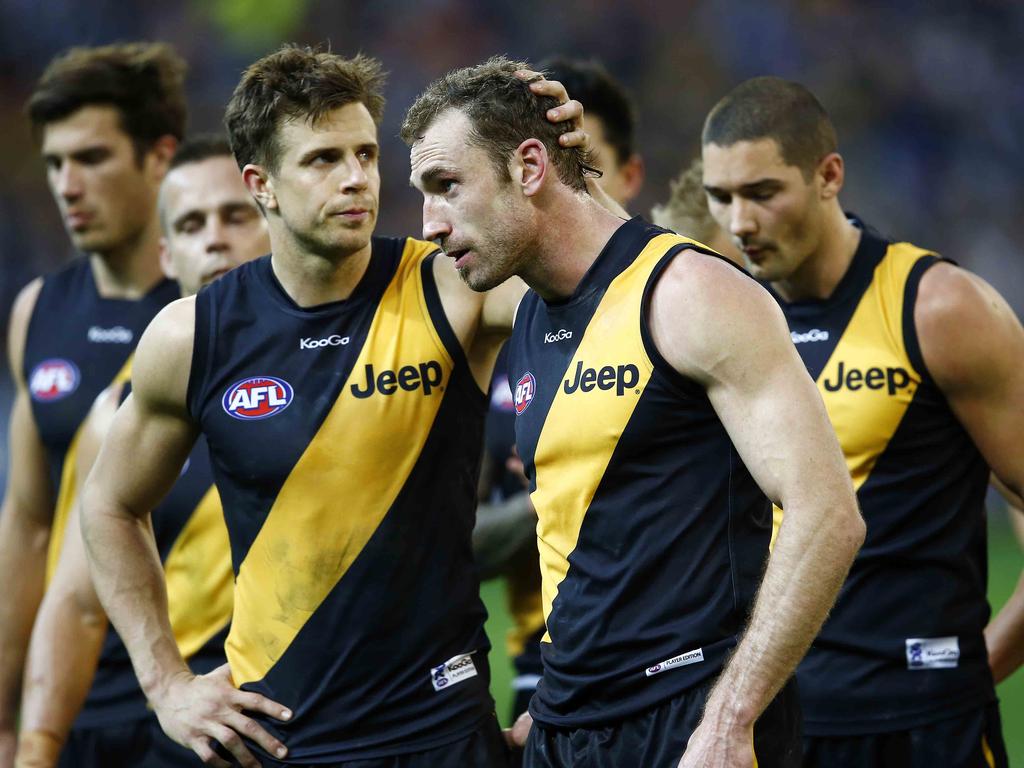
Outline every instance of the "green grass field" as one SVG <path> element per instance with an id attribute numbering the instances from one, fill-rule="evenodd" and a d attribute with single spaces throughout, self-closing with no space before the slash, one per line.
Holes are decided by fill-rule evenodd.
<path id="1" fill-rule="evenodd" d="M 487 632 L 494 646 L 491 656 L 492 680 L 492 692 L 497 703 L 497 712 L 503 724 L 507 725 L 511 697 L 509 688 L 512 672 L 505 650 L 504 640 L 510 621 L 505 607 L 502 581 L 495 580 L 483 584 L 482 595 L 490 615 L 487 625 Z M 1005 518 L 1000 514 L 993 515 L 990 527 L 990 562 L 989 595 L 994 611 L 1001 606 L 1012 592 L 1024 564 L 1024 554 L 1013 537 Z M 1001 705 L 1003 728 L 1011 765 L 1024 765 L 1024 670 L 1020 670 L 998 688 Z"/>

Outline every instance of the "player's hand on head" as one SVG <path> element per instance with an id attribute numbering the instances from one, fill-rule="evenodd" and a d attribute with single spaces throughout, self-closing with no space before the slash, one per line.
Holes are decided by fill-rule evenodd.
<path id="1" fill-rule="evenodd" d="M 559 136 L 559 143 L 564 147 L 581 147 L 587 150 L 590 146 L 590 137 L 582 128 L 584 109 L 579 101 L 570 99 L 565 87 L 558 81 L 545 79 L 542 73 L 526 70 L 518 70 L 516 75 L 529 83 L 530 90 L 537 96 L 547 96 L 556 100 L 560 106 L 549 109 L 546 114 L 547 119 L 553 123 L 569 122 L 571 130 Z"/>
<path id="2" fill-rule="evenodd" d="M 753 731 L 751 727 L 721 724 L 705 717 L 689 739 L 686 750 L 679 762 L 678 768 L 754 768 Z"/>
<path id="3" fill-rule="evenodd" d="M 243 768 L 260 768 L 260 764 L 245 744 L 245 739 L 253 741 L 270 754 L 283 759 L 287 753 L 286 747 L 244 712 L 260 713 L 279 720 L 289 720 L 292 714 L 287 708 L 259 694 L 240 690 L 233 685 L 228 663 L 205 675 L 183 675 L 167 686 L 165 695 L 153 704 L 162 728 L 169 737 L 194 751 L 206 764 L 226 768 L 231 768 L 231 764 L 217 755 L 213 746 L 214 741 L 223 746 Z"/>

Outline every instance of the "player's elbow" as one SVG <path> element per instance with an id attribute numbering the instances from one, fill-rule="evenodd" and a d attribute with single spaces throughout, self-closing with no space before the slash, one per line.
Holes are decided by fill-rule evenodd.
<path id="1" fill-rule="evenodd" d="M 864 542 L 866 534 L 866 525 L 854 495 L 850 493 L 847 498 L 843 498 L 835 507 L 836 513 L 833 520 L 835 538 L 842 555 L 851 564 Z"/>

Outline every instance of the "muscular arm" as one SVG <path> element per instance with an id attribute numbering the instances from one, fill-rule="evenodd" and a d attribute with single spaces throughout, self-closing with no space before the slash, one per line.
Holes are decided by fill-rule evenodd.
<path id="1" fill-rule="evenodd" d="M 9 327 L 9 362 L 16 389 L 9 425 L 9 457 L 8 484 L 0 514 L 0 584 L 5 585 L 4 599 L 0 601 L 0 768 L 8 768 L 14 761 L 15 729 L 25 656 L 33 621 L 43 593 L 46 555 L 52 521 L 54 498 L 47 471 L 46 455 L 32 417 L 29 392 L 21 370 L 28 324 L 42 281 L 37 279 L 20 292 L 13 307 Z"/>
<path id="2" fill-rule="evenodd" d="M 84 702 L 95 673 L 107 627 L 107 619 L 93 587 L 79 527 L 79 513 L 76 503 L 68 519 L 68 532 L 55 573 L 42 602 L 32 633 L 26 668 L 17 764 L 39 768 L 56 765 L 60 749 Z M 100 395 L 82 429 L 78 444 L 78 464 L 76 476 L 80 485 L 91 469 L 103 439 L 117 410 L 121 385 L 115 385 Z M 80 486 L 75 495 L 80 498 Z"/>
<path id="3" fill-rule="evenodd" d="M 1010 496 L 1019 499 L 1024 495 L 1024 362 L 1024 329 L 1001 295 L 981 279 L 953 265 L 941 262 L 927 271 L 921 279 L 914 314 L 921 350 L 928 371 L 949 402 L 950 407 Z M 1024 663 L 1024 579 L 1020 580 L 1013 596 L 985 630 L 992 671 L 997 683 Z"/>
<path id="4" fill-rule="evenodd" d="M 659 350 L 679 372 L 703 384 L 714 407 L 750 473 L 773 502 L 787 510 L 745 632 L 708 699 L 702 723 L 693 736 L 681 766 L 749 765 L 753 723 L 794 671 L 826 617 L 863 538 L 865 531 L 843 456 L 820 397 L 795 350 L 778 306 L 762 288 L 725 262 L 688 251 L 676 258 L 655 288 L 651 311 L 651 330 Z"/>
<path id="5" fill-rule="evenodd" d="M 258 741 L 264 748 L 283 756 L 285 747 L 240 711 L 244 708 L 281 716 L 283 708 L 255 694 L 242 693 L 233 688 L 226 666 L 208 676 L 194 677 L 184 662 L 170 628 L 164 575 L 148 516 L 179 475 L 196 436 L 196 427 L 186 409 L 186 393 L 191 363 L 195 299 L 182 299 L 166 307 L 147 329 L 138 346 L 133 365 L 133 392 L 118 411 L 81 496 L 81 526 L 89 565 L 98 596 L 130 654 L 137 677 L 167 734 L 213 765 L 228 766 L 211 751 L 210 738 L 220 742 L 246 767 L 259 765 L 239 737 L 240 732 Z"/>

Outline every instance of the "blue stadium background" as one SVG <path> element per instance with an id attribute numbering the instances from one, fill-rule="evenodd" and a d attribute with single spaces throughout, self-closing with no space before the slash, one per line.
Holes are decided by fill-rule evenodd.
<path id="1" fill-rule="evenodd" d="M 1024 161 L 1024 3 L 1007 0 L 877 2 L 872 0 L 650 0 L 641 4 L 598 0 L 552 4 L 531 0 L 373 0 L 182 0 L 166 3 L 101 0 L 0 0 L 0 214 L 0 315 L 4 324 L 16 291 L 37 274 L 55 268 L 72 256 L 20 108 L 33 82 L 51 57 L 68 46 L 136 39 L 166 40 L 190 61 L 191 129 L 217 129 L 226 99 L 245 65 L 283 42 L 329 43 L 335 51 L 350 54 L 361 51 L 381 58 L 391 73 L 382 138 L 383 234 L 417 234 L 420 226 L 419 199 L 407 185 L 408 157 L 396 134 L 404 110 L 424 85 L 440 73 L 500 53 L 535 61 L 554 53 L 600 58 L 633 92 L 640 112 L 639 142 L 647 164 L 647 183 L 633 210 L 643 214 L 667 195 L 668 180 L 699 150 L 699 129 L 705 112 L 731 85 L 756 74 L 775 74 L 802 81 L 818 94 L 837 125 L 849 175 L 843 203 L 885 233 L 940 250 L 994 282 L 1020 313 L 1024 312 L 1024 221 L 1020 203 Z M 1010 594 L 1024 560 L 999 500 L 991 501 L 991 599 L 996 607 Z M 1010 757 L 1024 761 L 1024 672 L 999 688 Z M 485 585 L 495 643 L 500 652 L 506 619 L 497 583 Z M 496 658 L 495 692 L 504 713 L 508 668 Z M 0 383 L 0 419 L 6 419 L 10 394 L 9 376 Z"/>

